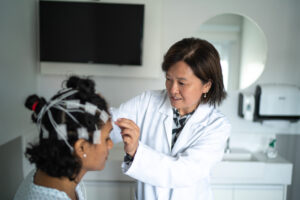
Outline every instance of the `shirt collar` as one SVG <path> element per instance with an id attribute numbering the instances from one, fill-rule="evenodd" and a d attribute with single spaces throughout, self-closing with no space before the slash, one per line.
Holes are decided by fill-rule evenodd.
<path id="1" fill-rule="evenodd" d="M 173 107 L 172 108 L 174 117 L 176 117 L 180 119 L 183 118 L 187 118 L 192 115 L 195 111 L 196 109 L 193 111 L 182 116 L 180 116 L 180 114 L 178 110 L 179 109 L 177 109 Z"/>

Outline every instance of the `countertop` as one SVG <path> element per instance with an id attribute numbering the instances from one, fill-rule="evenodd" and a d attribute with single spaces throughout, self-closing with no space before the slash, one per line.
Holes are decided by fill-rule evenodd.
<path id="1" fill-rule="evenodd" d="M 279 156 L 273 159 L 268 159 L 265 154 L 260 152 L 256 152 L 251 154 L 251 159 L 243 160 L 224 160 L 216 164 L 213 168 L 211 172 L 211 184 L 264 184 L 287 185 L 291 184 L 292 176 L 292 163 Z M 84 176 L 84 181 L 128 181 L 134 181 L 134 179 L 123 174 L 121 170 L 121 164 L 124 156 L 123 149 L 118 147 L 113 149 L 110 153 L 109 158 L 106 163 L 105 169 L 101 171 L 89 172 Z"/>

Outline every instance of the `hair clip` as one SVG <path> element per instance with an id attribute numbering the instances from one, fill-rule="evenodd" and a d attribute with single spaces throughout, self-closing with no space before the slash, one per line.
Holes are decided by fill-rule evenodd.
<path id="1" fill-rule="evenodd" d="M 34 111 L 34 113 L 39 102 L 37 101 L 35 101 L 32 106 L 32 111 Z"/>

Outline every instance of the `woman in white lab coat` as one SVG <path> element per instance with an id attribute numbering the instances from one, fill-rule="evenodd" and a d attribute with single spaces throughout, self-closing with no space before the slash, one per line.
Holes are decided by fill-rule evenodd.
<path id="1" fill-rule="evenodd" d="M 114 142 L 119 142 L 123 140 L 126 154 L 122 167 L 125 174 L 137 179 L 137 185 L 136 198 L 140 200 L 144 199 L 149 200 L 186 200 L 209 200 L 213 198 L 210 188 L 210 172 L 214 164 L 222 160 L 225 144 L 230 132 L 230 125 L 224 116 L 214 108 L 227 96 L 224 89 L 219 55 L 215 48 L 207 41 L 194 38 L 187 38 L 173 44 L 164 57 L 162 68 L 166 76 L 166 90 L 158 91 L 147 91 L 123 104 L 117 109 L 112 109 L 112 114 L 116 124 L 111 135 Z"/>

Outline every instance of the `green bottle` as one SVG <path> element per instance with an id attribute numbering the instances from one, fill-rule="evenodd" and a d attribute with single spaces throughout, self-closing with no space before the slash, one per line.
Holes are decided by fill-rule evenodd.
<path id="1" fill-rule="evenodd" d="M 271 140 L 268 147 L 267 152 L 267 157 L 271 159 L 276 158 L 278 153 L 277 149 L 276 148 L 276 138 L 275 138 Z"/>

